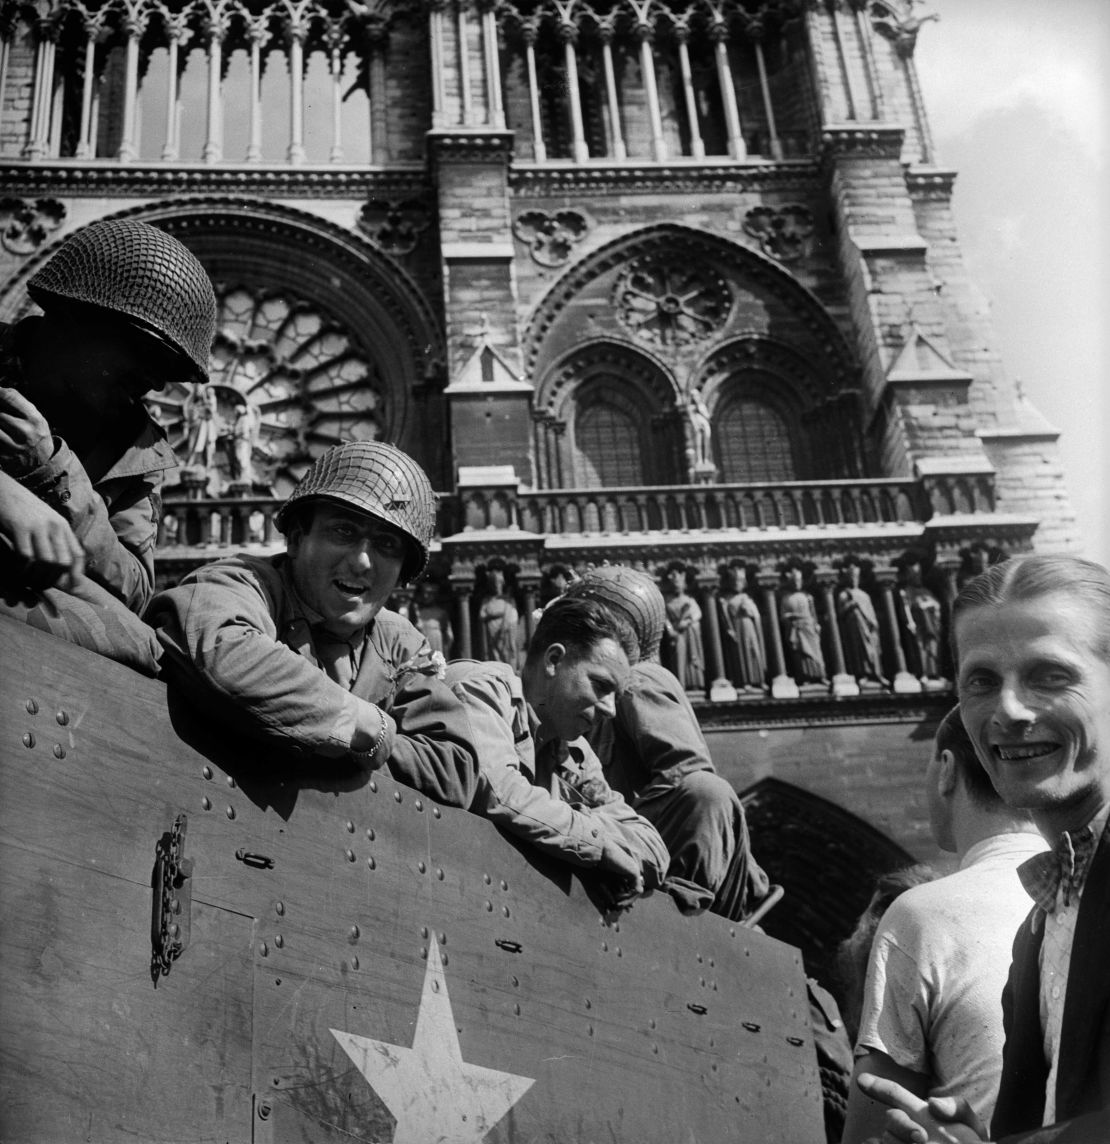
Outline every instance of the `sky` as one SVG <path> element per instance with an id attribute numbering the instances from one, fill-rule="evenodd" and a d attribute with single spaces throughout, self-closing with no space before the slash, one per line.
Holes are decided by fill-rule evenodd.
<path id="1" fill-rule="evenodd" d="M 1021 382 L 1023 392 L 1060 432 L 1061 457 L 1085 555 L 1110 566 L 1110 228 L 1110 1 L 1092 0 L 932 0 L 918 4 L 916 14 L 935 13 L 940 18 L 921 27 L 915 58 L 940 166 L 957 169 L 953 207 L 969 272 L 992 305 L 995 341 L 1008 376 Z"/>

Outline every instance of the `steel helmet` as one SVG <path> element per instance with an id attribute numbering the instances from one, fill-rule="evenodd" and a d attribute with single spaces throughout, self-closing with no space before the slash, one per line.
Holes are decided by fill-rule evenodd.
<path id="1" fill-rule="evenodd" d="M 404 560 L 401 572 L 401 580 L 410 581 L 418 577 L 427 566 L 436 517 L 435 493 L 425 472 L 406 454 L 392 445 L 378 441 L 353 441 L 334 446 L 314 461 L 275 515 L 275 525 L 285 533 L 290 510 L 297 503 L 310 499 L 325 499 L 347 505 L 393 525 L 414 542 Z"/>
<path id="2" fill-rule="evenodd" d="M 177 239 L 149 224 L 133 220 L 104 220 L 88 225 L 65 240 L 50 260 L 27 283 L 28 294 L 46 311 L 58 300 L 90 305 L 119 314 L 159 337 L 191 361 L 200 380 L 208 381 L 209 357 L 216 330 L 217 305 L 212 283 L 198 259 Z"/>
<path id="3" fill-rule="evenodd" d="M 595 599 L 622 614 L 632 626 L 639 644 L 641 661 L 657 657 L 665 623 L 665 605 L 663 597 L 654 579 L 646 573 L 621 565 L 606 565 L 588 571 L 568 586 L 564 594 L 569 597 L 586 597 Z"/>

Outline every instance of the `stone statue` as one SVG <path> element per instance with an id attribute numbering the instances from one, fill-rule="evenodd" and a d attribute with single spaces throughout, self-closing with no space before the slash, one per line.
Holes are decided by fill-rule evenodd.
<path id="1" fill-rule="evenodd" d="M 254 465 L 254 451 L 258 444 L 261 427 L 261 414 L 257 407 L 241 394 L 236 402 L 234 415 L 226 438 L 230 479 L 234 483 L 253 487 L 257 480 Z"/>
<path id="2" fill-rule="evenodd" d="M 705 686 L 705 661 L 701 630 L 702 611 L 699 605 L 687 592 L 687 568 L 680 562 L 672 562 L 666 568 L 663 589 L 665 599 L 666 621 L 663 644 L 664 662 L 687 690 L 703 690 Z"/>
<path id="3" fill-rule="evenodd" d="M 923 582 L 921 562 L 912 558 L 903 567 L 903 581 L 899 591 L 905 652 L 912 672 L 922 679 L 941 679 L 940 661 L 942 624 L 941 602 Z"/>
<path id="4" fill-rule="evenodd" d="M 441 603 L 441 588 L 435 581 L 425 580 L 418 585 L 415 612 L 415 625 L 424 636 L 432 651 L 441 653 L 445 659 L 450 659 L 453 650 L 454 635 L 449 612 Z"/>
<path id="5" fill-rule="evenodd" d="M 813 598 L 803 589 L 803 572 L 800 566 L 792 565 L 784 571 L 784 591 L 780 598 L 779 607 L 789 674 L 799 683 L 812 682 L 824 684 L 828 682 L 820 637 L 820 627 Z"/>
<path id="6" fill-rule="evenodd" d="M 486 567 L 486 593 L 479 604 L 478 619 L 484 638 L 485 657 L 489 659 L 507 663 L 515 670 L 519 670 L 523 663 L 520 614 L 514 600 L 507 587 L 506 567 L 502 561 L 494 558 Z"/>
<path id="7" fill-rule="evenodd" d="M 182 467 L 200 469 L 209 475 L 213 473 L 217 443 L 219 435 L 220 421 L 215 390 L 211 385 L 194 381 L 183 406 L 185 434 L 182 446 L 183 456 Z"/>
<path id="8" fill-rule="evenodd" d="M 690 460 L 692 470 L 705 470 L 713 467 L 712 452 L 712 425 L 709 411 L 700 393 L 691 392 L 686 403 L 686 411 L 690 440 Z"/>
<path id="9" fill-rule="evenodd" d="M 887 682 L 882 673 L 880 627 L 871 596 L 860 586 L 861 566 L 857 560 L 849 559 L 844 566 L 842 583 L 836 595 L 836 607 L 847 671 L 859 680 L 870 679 L 883 684 Z"/>
<path id="10" fill-rule="evenodd" d="M 767 659 L 762 617 L 757 603 L 747 591 L 747 572 L 744 564 L 733 562 L 723 570 L 719 603 L 722 621 L 721 627 L 726 674 L 735 686 L 746 691 L 763 691 L 767 670 Z"/>

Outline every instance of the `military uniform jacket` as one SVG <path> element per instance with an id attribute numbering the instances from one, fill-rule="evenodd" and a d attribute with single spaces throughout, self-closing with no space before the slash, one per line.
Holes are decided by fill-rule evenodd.
<path id="1" fill-rule="evenodd" d="M 466 807 L 473 797 L 477 774 L 466 712 L 440 677 L 441 666 L 414 625 L 396 613 L 383 608 L 362 634 L 358 670 L 349 690 L 329 677 L 319 665 L 312 626 L 320 620 L 296 595 L 285 554 L 266 559 L 242 555 L 214 562 L 191 573 L 179 585 L 156 595 L 146 615 L 164 649 L 163 672 L 207 708 L 216 704 L 225 719 L 240 730 L 306 758 L 359 758 L 377 741 L 385 715 L 385 736 L 372 757 L 360 760 L 375 768 L 387 761 L 391 775 L 443 803 Z"/>

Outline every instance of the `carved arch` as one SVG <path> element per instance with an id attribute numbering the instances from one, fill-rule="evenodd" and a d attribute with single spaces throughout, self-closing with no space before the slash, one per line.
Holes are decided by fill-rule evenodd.
<path id="1" fill-rule="evenodd" d="M 773 883 L 784 886 L 785 896 L 761 924 L 768 933 L 803 950 L 810 973 L 824 967 L 840 941 L 847 937 L 870 898 L 875 880 L 881 874 L 915 863 L 911 854 L 874 827 L 836 804 L 784 781 L 768 777 L 742 792 L 753 848 Z"/>
<path id="2" fill-rule="evenodd" d="M 724 275 L 735 295 L 745 292 L 776 301 L 804 333 L 807 355 L 831 392 L 856 386 L 859 368 L 844 335 L 816 296 L 783 267 L 768 256 L 720 236 L 679 224 L 666 223 L 635 230 L 600 247 L 569 268 L 539 301 L 530 318 L 523 345 L 526 369 L 532 376 L 544 369 L 543 356 L 565 337 L 560 329 L 566 322 L 565 316 L 571 301 L 580 301 L 599 281 L 613 276 L 635 259 L 653 255 L 671 259 L 684 266 L 704 266 Z M 745 322 L 743 307 L 732 306 L 733 313 L 712 337 L 718 342 L 734 338 L 740 331 L 738 324 Z"/>
<path id="3" fill-rule="evenodd" d="M 434 473 L 438 460 L 427 453 L 431 447 L 415 418 L 416 398 L 444 361 L 444 335 L 426 298 L 402 266 L 356 234 L 302 211 L 257 200 L 214 197 L 168 201 L 115 213 L 107 218 L 132 218 L 155 224 L 178 238 L 196 254 L 215 282 L 234 283 L 262 292 L 284 292 L 309 301 L 345 331 L 373 366 L 384 398 L 380 422 L 381 435 L 409 451 Z M 26 281 L 53 255 L 56 243 L 27 260 L 0 295 L 0 319 L 10 320 L 27 309 Z"/>

